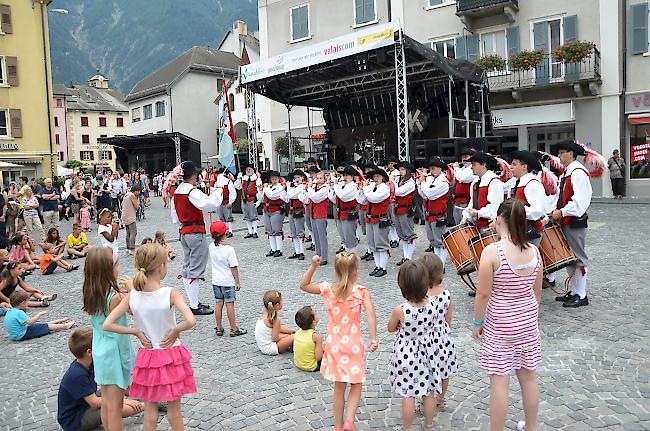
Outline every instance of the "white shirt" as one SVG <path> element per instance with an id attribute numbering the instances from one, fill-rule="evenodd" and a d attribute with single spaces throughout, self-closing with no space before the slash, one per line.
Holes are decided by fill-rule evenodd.
<path id="1" fill-rule="evenodd" d="M 258 178 L 256 174 L 251 175 L 250 177 L 247 175 L 243 175 L 240 173 L 237 178 L 234 184 L 235 188 L 239 190 L 241 190 L 243 186 L 242 181 L 255 181 L 255 183 L 258 189 L 261 188 L 262 184 L 263 184 L 260 178 Z"/>
<path id="2" fill-rule="evenodd" d="M 533 173 L 527 173 L 519 179 L 518 187 L 524 187 L 524 194 L 528 204 L 525 208 L 527 220 L 535 221 L 546 218 L 547 197 L 543 186 Z M 513 183 L 510 196 L 515 197 L 516 190 Z"/>
<path id="3" fill-rule="evenodd" d="M 340 182 L 334 185 L 333 190 L 333 200 L 334 202 L 337 196 L 342 202 L 348 202 L 356 200 L 359 190 L 357 184 L 353 181 L 348 183 Z"/>
<path id="4" fill-rule="evenodd" d="M 306 199 L 306 185 L 301 183 L 302 184 L 296 184 L 287 187 L 287 199 L 297 199 L 304 203 Z"/>
<path id="5" fill-rule="evenodd" d="M 129 295 L 129 303 L 133 316 L 134 326 L 142 331 L 151 342 L 153 349 L 161 349 L 160 344 L 162 340 L 166 338 L 170 330 L 176 326 L 175 310 L 171 305 L 171 287 L 165 287 L 161 286 L 158 290 L 152 291 L 139 291 L 133 290 Z M 172 347 L 182 344 L 178 338 L 174 343 Z"/>
<path id="6" fill-rule="evenodd" d="M 118 245 L 116 240 L 112 241 L 107 240 L 101 233 L 106 232 L 112 235 L 112 225 L 104 225 L 98 224 L 98 234 L 100 242 L 100 247 L 105 247 L 112 248 L 116 252 L 118 252 Z"/>
<path id="7" fill-rule="evenodd" d="M 367 186 L 363 187 L 363 191 L 366 198 L 368 202 L 373 203 L 378 203 L 382 202 L 390 197 L 390 190 L 389 186 L 385 183 L 377 184 L 370 184 Z"/>
<path id="8" fill-rule="evenodd" d="M 420 195 L 423 199 L 432 200 L 438 199 L 448 193 L 450 186 L 449 182 L 445 174 L 442 173 L 436 177 L 431 176 L 427 177 L 427 181 L 419 184 L 418 191 Z M 429 178 L 433 178 L 432 182 Z"/>
<path id="9" fill-rule="evenodd" d="M 395 196 L 403 197 L 410 194 L 416 190 L 416 186 L 414 178 L 409 178 L 403 185 L 399 186 L 399 178 L 397 178 L 395 182 Z"/>
<path id="10" fill-rule="evenodd" d="M 280 199 L 286 202 L 288 202 L 287 194 L 282 184 L 279 183 L 275 185 L 267 185 L 262 191 L 258 193 L 258 200 L 262 198 L 262 196 L 266 196 L 270 200 L 276 200 Z"/>
<path id="11" fill-rule="evenodd" d="M 561 210 L 564 217 L 569 216 L 580 217 L 586 213 L 590 205 L 592 196 L 592 188 L 588 174 L 581 169 L 587 169 L 577 160 L 569 164 L 560 178 L 560 184 L 562 184 L 562 179 L 571 175 L 571 182 L 574 194 L 571 199 Z"/>
<path id="12" fill-rule="evenodd" d="M 209 196 L 204 193 L 190 184 L 183 181 L 177 188 L 175 194 L 189 194 L 189 199 L 190 203 L 200 210 L 209 212 L 216 211 L 221 204 L 223 198 L 221 189 L 212 189 L 211 193 Z M 174 199 L 170 199 L 170 208 L 172 221 L 176 224 L 179 222 L 174 203 Z"/>
<path id="13" fill-rule="evenodd" d="M 456 180 L 461 183 L 470 183 L 479 177 L 474 174 L 470 165 L 467 166 L 460 166 L 454 169 L 454 176 Z"/>
<path id="14" fill-rule="evenodd" d="M 474 180 L 470 187 L 470 201 L 467 207 L 463 212 L 463 220 L 471 221 L 474 220 L 469 214 L 469 210 L 474 208 L 474 187 L 477 182 L 481 186 L 489 186 L 487 197 L 488 202 L 485 207 L 478 210 L 478 218 L 481 218 L 491 220 L 496 218 L 498 208 L 504 199 L 504 191 L 503 184 L 496 173 L 490 170 L 488 170 L 483 176 Z"/>
<path id="15" fill-rule="evenodd" d="M 330 188 L 326 185 L 321 185 L 317 191 L 315 184 L 314 186 L 307 188 L 307 198 L 314 203 L 319 203 L 328 198 L 330 192 Z"/>
<path id="16" fill-rule="evenodd" d="M 238 267 L 238 263 L 234 248 L 229 245 L 222 245 L 216 246 L 212 241 L 209 246 L 209 250 L 211 265 L 212 281 L 212 285 L 226 287 L 236 286 L 236 282 L 232 273 L 231 268 Z"/>
<path id="17" fill-rule="evenodd" d="M 227 188 L 229 192 L 229 198 L 228 202 L 224 202 L 223 204 L 228 205 L 232 205 L 236 199 L 237 195 L 235 187 L 234 182 L 230 180 L 227 176 L 223 174 L 219 174 L 216 180 L 215 185 L 220 187 Z"/>

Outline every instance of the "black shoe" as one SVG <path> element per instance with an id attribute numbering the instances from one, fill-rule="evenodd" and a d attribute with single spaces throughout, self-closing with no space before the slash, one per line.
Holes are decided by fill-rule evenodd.
<path id="1" fill-rule="evenodd" d="M 337 250 L 336 254 L 338 254 L 344 251 L 345 251 L 345 247 L 343 246 L 341 246 L 339 250 Z"/>
<path id="2" fill-rule="evenodd" d="M 326 266 L 328 263 L 328 261 L 326 260 L 322 260 L 320 264 L 320 266 Z"/>
<path id="3" fill-rule="evenodd" d="M 233 233 L 231 231 L 227 231 L 226 236 L 226 238 L 230 238 L 233 237 Z"/>
<path id="4" fill-rule="evenodd" d="M 574 294 L 570 292 L 567 292 L 567 293 L 561 296 L 557 296 L 555 297 L 555 301 L 561 302 L 565 302 L 570 300 L 573 298 Z"/>
<path id="5" fill-rule="evenodd" d="M 271 257 L 275 255 L 276 251 L 272 250 L 271 250 L 264 256 L 268 257 Z"/>
<path id="6" fill-rule="evenodd" d="M 273 257 L 279 257 L 283 256 L 283 253 L 279 250 L 277 250 L 273 255 Z"/>
<path id="7" fill-rule="evenodd" d="M 300 253 L 297 258 L 302 261 L 305 259 L 304 253 Z"/>
<path id="8" fill-rule="evenodd" d="M 570 308 L 575 308 L 589 305 L 588 297 L 586 295 L 585 297 L 581 299 L 578 295 L 574 295 L 572 298 L 562 304 L 563 307 Z"/>
<path id="9" fill-rule="evenodd" d="M 256 239 L 260 237 L 257 235 L 259 234 L 255 233 L 251 236 Z"/>
<path id="10" fill-rule="evenodd" d="M 196 309 L 190 308 L 191 312 L 195 315 L 209 315 L 214 313 L 214 310 L 210 309 L 198 308 Z"/>
<path id="11" fill-rule="evenodd" d="M 375 276 L 381 269 L 379 267 L 375 267 L 373 271 L 370 274 L 369 272 L 369 276 Z"/>
<path id="12" fill-rule="evenodd" d="M 410 259 L 403 258 L 395 265 L 400 266 L 409 260 Z"/>
<path id="13" fill-rule="evenodd" d="M 292 255 L 287 258 L 289 259 L 295 259 L 299 258 L 300 254 L 296 253 L 292 254 Z"/>
<path id="14" fill-rule="evenodd" d="M 315 251 L 315 246 L 316 245 L 312 244 L 310 246 L 306 248 L 306 250 L 311 251 Z"/>
<path id="15" fill-rule="evenodd" d="M 373 254 L 369 252 L 366 252 L 360 259 L 364 261 L 368 261 L 373 258 Z"/>
<path id="16" fill-rule="evenodd" d="M 387 273 L 388 272 L 384 269 L 379 269 L 379 270 L 374 276 L 378 278 L 381 277 L 385 276 Z"/>
<path id="17" fill-rule="evenodd" d="M 476 292 L 472 290 L 468 293 L 468 296 L 473 297 L 477 296 L 476 295 Z"/>
<path id="18" fill-rule="evenodd" d="M 397 248 L 399 246 L 399 242 L 397 241 L 390 241 L 390 248 Z"/>
<path id="19" fill-rule="evenodd" d="M 244 239 L 253 238 L 253 234 L 249 233 L 245 234 L 247 235 L 244 235 L 243 239 L 244 237 Z"/>
<path id="20" fill-rule="evenodd" d="M 203 304 L 199 302 L 198 308 L 201 309 L 205 309 L 210 310 L 210 306 L 208 305 Z"/>
<path id="21" fill-rule="evenodd" d="M 435 252 L 435 250 L 433 246 L 429 246 L 425 251 L 426 252 Z"/>
<path id="22" fill-rule="evenodd" d="M 304 241 L 307 242 L 312 242 L 312 238 L 313 237 L 309 236 L 305 238 Z"/>

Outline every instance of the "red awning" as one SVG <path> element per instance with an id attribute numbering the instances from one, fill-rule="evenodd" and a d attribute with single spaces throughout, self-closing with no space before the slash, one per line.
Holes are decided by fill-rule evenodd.
<path id="1" fill-rule="evenodd" d="M 646 116 L 644 117 L 640 117 L 628 118 L 629 124 L 650 124 L 650 116 Z"/>

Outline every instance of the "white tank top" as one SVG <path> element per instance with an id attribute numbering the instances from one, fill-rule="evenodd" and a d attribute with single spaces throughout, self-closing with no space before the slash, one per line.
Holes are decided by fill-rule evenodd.
<path id="1" fill-rule="evenodd" d="M 161 287 L 160 289 L 150 292 L 131 290 L 129 301 L 134 321 L 136 327 L 143 332 L 151 342 L 154 349 L 161 349 L 160 343 L 167 335 L 170 330 L 176 326 L 176 321 L 174 311 L 170 306 L 171 287 Z M 174 346 L 180 345 L 180 339 L 174 343 Z"/>

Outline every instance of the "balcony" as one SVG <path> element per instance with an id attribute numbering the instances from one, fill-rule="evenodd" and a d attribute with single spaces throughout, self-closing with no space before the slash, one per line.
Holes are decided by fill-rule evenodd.
<path id="1" fill-rule="evenodd" d="M 510 23 L 515 22 L 517 13 L 519 10 L 518 0 L 457 0 L 457 10 L 456 14 L 467 27 L 472 28 L 472 20 L 476 18 L 481 18 L 491 16 L 501 15 Z"/>
<path id="2" fill-rule="evenodd" d="M 516 99 L 517 90 L 547 87 L 572 86 L 577 96 L 583 96 L 582 84 L 588 84 L 589 92 L 593 95 L 598 94 L 597 84 L 600 80 L 600 52 L 595 48 L 592 55 L 580 62 L 570 63 L 563 63 L 554 61 L 552 54 L 546 54 L 546 60 L 540 63 L 536 69 L 518 71 L 512 70 L 496 71 L 487 71 L 489 84 L 491 92 L 498 92 L 513 91 L 513 95 Z"/>

